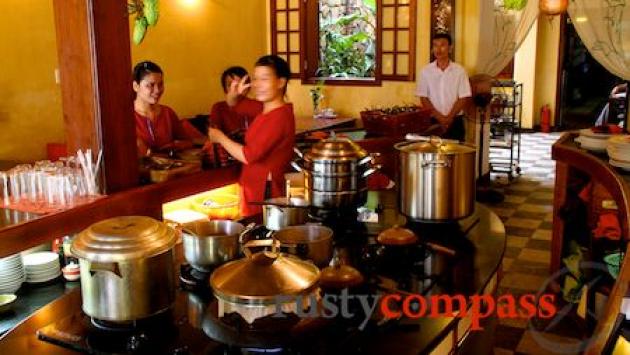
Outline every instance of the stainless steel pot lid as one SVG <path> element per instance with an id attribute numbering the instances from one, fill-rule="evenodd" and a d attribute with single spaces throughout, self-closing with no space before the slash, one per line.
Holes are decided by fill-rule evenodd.
<path id="1" fill-rule="evenodd" d="M 416 142 L 397 147 L 397 149 L 407 153 L 431 153 L 451 155 L 459 154 L 472 153 L 476 152 L 476 149 L 470 145 L 454 143 L 445 143 L 437 144 L 430 142 Z"/>
<path id="2" fill-rule="evenodd" d="M 249 253 L 248 248 L 259 246 L 268 246 L 270 240 L 255 240 L 247 243 L 244 249 L 247 256 L 242 259 L 230 262 L 220 267 L 213 272 L 210 278 L 210 284 L 216 296 L 224 300 L 231 302 L 254 305 L 269 305 L 275 302 L 276 296 L 285 295 L 299 295 L 311 293 L 317 286 L 320 273 L 318 267 L 313 264 L 287 254 L 280 253 L 275 250 L 258 252 L 253 254 Z"/>
<path id="3" fill-rule="evenodd" d="M 177 238 L 174 230 L 165 224 L 147 216 L 122 216 L 101 221 L 91 225 L 77 236 L 71 246 L 71 250 L 77 257 L 94 262 L 119 262 L 133 259 L 146 258 L 157 255 L 169 250 L 176 244 Z"/>
<path id="4" fill-rule="evenodd" d="M 369 155 L 367 152 L 357 144 L 348 138 L 342 137 L 330 137 L 332 138 L 324 139 L 313 145 L 310 150 L 305 155 L 305 160 L 348 160 L 361 159 Z"/>

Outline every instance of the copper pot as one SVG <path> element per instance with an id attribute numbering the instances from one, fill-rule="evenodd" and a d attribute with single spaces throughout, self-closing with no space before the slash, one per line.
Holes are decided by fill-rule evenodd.
<path id="1" fill-rule="evenodd" d="M 319 291 L 318 284 L 320 272 L 316 265 L 293 256 L 278 252 L 280 244 L 277 240 L 253 240 L 246 243 L 243 247 L 245 258 L 227 263 L 214 271 L 210 278 L 210 284 L 218 301 L 218 313 L 220 317 L 233 312 L 238 313 L 247 322 L 251 324 L 257 319 L 275 313 L 280 309 L 285 312 L 295 312 L 298 304 L 297 299 L 302 298 L 301 306 L 308 307 L 312 299 L 318 299 Z M 257 247 L 271 247 L 271 251 L 265 250 L 253 254 L 251 249 Z M 285 296 L 286 300 L 279 298 Z"/>

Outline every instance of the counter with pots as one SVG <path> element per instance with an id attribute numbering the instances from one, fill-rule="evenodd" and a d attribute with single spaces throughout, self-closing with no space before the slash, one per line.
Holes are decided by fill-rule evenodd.
<path id="1" fill-rule="evenodd" d="M 424 261 L 425 265 L 433 265 L 438 286 L 432 288 L 431 294 L 493 294 L 498 283 L 506 241 L 505 230 L 499 218 L 488 209 L 476 204 L 476 212 L 470 217 L 451 225 L 428 224 L 414 229 L 421 239 L 440 245 L 447 252 L 434 252 L 430 254 L 433 261 Z M 365 332 L 350 328 L 339 319 L 328 320 L 322 334 L 307 337 L 308 343 L 305 353 L 323 353 L 332 351 L 374 353 L 395 353 L 448 352 L 454 347 L 462 347 L 462 351 L 475 352 L 481 351 L 476 345 L 492 346 L 493 320 L 483 323 L 485 332 L 469 332 L 470 318 L 421 318 L 396 320 L 389 322 L 377 322 Z M 173 334 L 178 334 L 181 345 L 191 353 L 223 353 L 236 349 L 227 347 L 216 339 L 226 333 L 209 330 L 208 325 L 216 316 L 216 303 L 211 296 L 182 290 L 177 288 L 173 310 L 177 326 Z M 5 335 L 0 341 L 0 353 L 50 353 L 61 354 L 74 352 L 37 339 L 37 330 L 80 314 L 82 304 L 81 293 L 78 288 L 63 296 L 45 307 Z M 350 238 L 373 240 L 384 230 L 396 224 L 401 224 L 395 193 L 389 192 L 378 193 L 379 205 L 384 208 L 379 214 L 379 223 L 361 223 L 356 230 L 362 231 L 360 235 L 338 233 L 335 240 L 336 253 Z M 175 266 L 183 262 L 182 243 L 175 245 Z M 99 230 L 93 230 L 90 236 L 97 236 Z M 455 253 L 457 257 L 449 258 L 448 253 Z M 336 233 L 339 229 L 331 227 Z M 450 233 L 451 229 L 459 232 Z"/>

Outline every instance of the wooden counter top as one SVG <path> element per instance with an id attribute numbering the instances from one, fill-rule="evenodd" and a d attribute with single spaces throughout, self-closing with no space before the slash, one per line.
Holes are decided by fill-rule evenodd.
<path id="1" fill-rule="evenodd" d="M 326 119 L 316 118 L 304 116 L 295 116 L 295 124 L 296 134 L 301 134 L 305 133 L 334 127 L 346 124 L 349 124 L 357 120 L 354 118 L 342 118 Z"/>
<path id="2" fill-rule="evenodd" d="M 161 183 L 144 186 L 109 195 L 90 203 L 67 210 L 42 216 L 24 223 L 4 227 L 0 233 L 0 258 L 5 257 L 45 242 L 49 242 L 52 238 L 78 232 L 92 224 L 103 219 L 124 215 L 147 215 L 161 220 L 161 204 L 236 182 L 240 169 L 240 164 L 232 166 L 204 171 Z"/>
<path id="3" fill-rule="evenodd" d="M 556 185 L 554 193 L 554 211 L 551 271 L 559 269 L 561 265 L 561 254 L 563 247 L 564 222 L 559 215 L 566 199 L 566 185 L 572 169 L 577 169 L 587 174 L 601 183 L 614 198 L 618 207 L 619 220 L 622 232 L 622 237 L 629 238 L 630 225 L 630 179 L 628 175 L 622 174 L 615 168 L 610 165 L 606 156 L 593 154 L 578 147 L 574 140 L 579 134 L 575 132 L 567 132 L 552 146 L 552 156 L 556 163 Z M 610 344 L 620 312 L 623 299 L 630 296 L 630 257 L 625 257 L 616 281 L 610 294 L 603 314 L 598 320 L 593 336 L 585 351 L 586 354 L 601 354 L 611 349 L 614 344 Z M 630 242 L 626 247 L 625 255 L 630 255 Z"/>

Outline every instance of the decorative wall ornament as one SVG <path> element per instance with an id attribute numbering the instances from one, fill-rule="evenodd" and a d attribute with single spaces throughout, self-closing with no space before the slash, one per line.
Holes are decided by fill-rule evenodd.
<path id="1" fill-rule="evenodd" d="M 454 37 L 455 23 L 454 11 L 455 7 L 455 0 L 431 0 L 431 38 L 436 34 L 441 33 L 445 33 L 449 34 L 455 44 L 455 35 Z M 454 46 L 451 52 L 451 58 L 455 57 Z M 431 54 L 431 60 L 434 59 L 432 52 Z"/>

